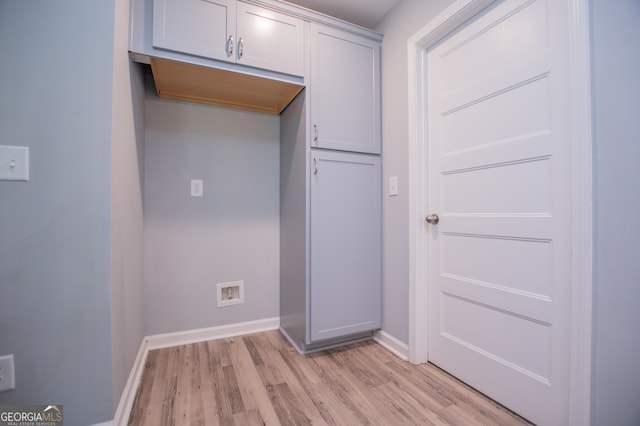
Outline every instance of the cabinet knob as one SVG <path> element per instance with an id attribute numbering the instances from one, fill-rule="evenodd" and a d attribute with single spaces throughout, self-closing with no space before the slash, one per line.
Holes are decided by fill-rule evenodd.
<path id="1" fill-rule="evenodd" d="M 227 46 L 228 55 L 231 56 L 233 55 L 234 47 L 234 39 L 233 35 L 229 35 Z"/>
<path id="2" fill-rule="evenodd" d="M 315 123 L 314 125 L 314 142 L 317 142 L 318 140 L 318 127 Z"/>
<path id="3" fill-rule="evenodd" d="M 240 60 L 243 56 L 243 44 L 244 42 L 242 37 L 240 37 L 238 43 L 238 57 Z"/>

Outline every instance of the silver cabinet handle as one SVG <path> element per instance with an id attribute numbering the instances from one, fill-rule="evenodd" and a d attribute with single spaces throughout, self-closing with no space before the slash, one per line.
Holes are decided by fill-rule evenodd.
<path id="1" fill-rule="evenodd" d="M 240 37 L 238 43 L 238 57 L 240 60 L 243 56 L 243 39 L 244 38 Z"/>
<path id="2" fill-rule="evenodd" d="M 314 124 L 314 142 L 317 142 L 318 140 L 318 126 Z"/>
<path id="3" fill-rule="evenodd" d="M 228 55 L 231 56 L 233 55 L 234 47 L 234 39 L 233 35 L 229 35 L 227 46 Z"/>
<path id="4" fill-rule="evenodd" d="M 313 174 L 316 175 L 318 174 L 318 159 L 316 158 L 314 158 L 314 170 Z"/>
<path id="5" fill-rule="evenodd" d="M 437 225 L 439 222 L 439 216 L 436 214 L 431 214 L 426 217 L 426 222 L 433 225 Z"/>

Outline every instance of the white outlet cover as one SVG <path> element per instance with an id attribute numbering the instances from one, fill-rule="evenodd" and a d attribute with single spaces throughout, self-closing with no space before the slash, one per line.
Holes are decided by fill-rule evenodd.
<path id="1" fill-rule="evenodd" d="M 195 179 L 191 181 L 191 196 L 194 197 L 203 197 L 203 180 Z"/>

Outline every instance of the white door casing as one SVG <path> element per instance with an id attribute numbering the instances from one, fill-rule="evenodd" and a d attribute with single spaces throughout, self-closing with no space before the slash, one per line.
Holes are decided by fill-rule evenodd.
<path id="1" fill-rule="evenodd" d="M 458 1 L 409 40 L 410 157 L 411 207 L 410 360 L 421 363 L 439 355 L 439 343 L 426 339 L 428 328 L 441 331 L 440 324 L 430 327 L 427 313 L 445 303 L 448 309 L 459 310 L 463 317 L 449 316 L 446 320 L 447 345 L 457 340 L 463 355 L 458 362 L 481 362 L 473 368 L 456 372 L 470 382 L 474 375 L 488 379 L 492 363 L 507 371 L 506 382 L 485 392 L 501 391 L 529 380 L 543 388 L 553 381 L 554 389 L 546 398 L 560 398 L 561 412 L 556 418 L 544 416 L 533 419 L 545 423 L 569 420 L 570 424 L 587 424 L 589 416 L 591 249 L 591 170 L 588 57 L 588 12 L 584 1 L 562 3 L 541 1 L 501 2 L 494 9 L 509 8 L 516 10 L 503 21 L 491 23 L 469 41 L 455 40 L 448 49 L 448 59 L 475 43 L 476 55 L 482 42 L 500 43 L 468 69 L 458 63 L 447 70 L 446 77 L 474 80 L 493 56 L 515 39 L 522 42 L 523 21 L 509 28 L 509 23 L 527 14 L 545 21 L 547 6 L 557 7 L 550 19 L 562 19 L 547 28 L 552 32 L 543 43 L 560 41 L 560 49 L 535 49 L 534 43 L 520 65 L 483 81 L 495 87 L 482 95 L 482 85 L 467 84 L 464 90 L 452 91 L 439 103 L 447 114 L 440 127 L 457 142 L 469 140 L 464 131 L 475 105 L 476 112 L 484 108 L 511 116 L 504 127 L 513 134 L 496 134 L 495 121 L 489 126 L 480 125 L 473 135 L 489 137 L 476 146 L 451 146 L 443 159 L 448 171 L 443 180 L 445 188 L 475 188 L 470 197 L 444 198 L 448 207 L 440 225 L 428 230 L 423 217 L 442 204 L 443 197 L 435 193 L 433 205 L 428 205 L 424 181 L 428 171 L 423 162 L 427 149 L 434 156 L 433 141 L 435 122 L 423 123 L 427 98 L 439 99 L 429 92 L 425 76 L 438 74 L 438 66 L 429 67 L 426 52 L 493 1 Z M 459 255 L 446 257 L 445 285 L 448 294 L 442 300 L 427 296 L 428 287 L 438 294 L 438 283 L 427 274 L 444 265 L 432 243 L 445 242 L 445 248 L 457 250 Z M 518 110 L 520 101 L 508 106 L 520 94 L 540 101 L 533 109 L 550 109 L 549 116 L 539 115 L 542 120 L 519 120 L 512 110 Z M 569 82 L 565 70 L 551 77 L 538 67 L 552 62 L 563 64 L 566 57 L 573 79 Z M 518 276 L 518 271 L 527 269 L 526 256 L 548 259 L 549 269 L 531 267 L 532 276 Z M 499 328 L 486 327 L 483 337 L 471 335 L 468 323 L 473 315 Z M 527 328 L 530 339 L 521 339 L 519 345 L 505 344 L 499 340 L 506 334 L 517 340 L 520 334 L 518 327 Z M 538 347 L 561 347 L 567 342 L 555 359 L 536 355 Z M 498 260 L 482 254 L 501 252 L 510 260 L 512 268 L 496 268 Z M 496 185 L 494 193 L 511 194 L 507 197 L 482 198 L 473 194 L 486 194 L 481 183 Z M 562 102 L 549 107 L 547 96 L 558 92 L 567 94 Z M 522 393 L 504 403 L 520 405 L 535 394 Z M 522 179 L 514 170 L 529 173 L 542 170 L 541 179 Z M 485 256 L 485 262 L 460 263 L 466 252 L 467 257 Z M 506 284 L 514 280 L 529 286 L 515 289 Z M 533 89 L 555 84 L 554 91 Z M 559 151 L 552 138 L 557 137 L 563 143 Z M 513 39 L 503 32 L 505 28 L 514 33 Z M 502 78 L 507 75 L 518 78 L 509 82 Z M 482 366 L 482 357 L 492 361 Z M 545 190 L 551 186 L 552 190 L 546 198 Z M 568 29 L 568 40 L 561 35 Z M 428 182 L 437 189 L 439 182 Z"/>

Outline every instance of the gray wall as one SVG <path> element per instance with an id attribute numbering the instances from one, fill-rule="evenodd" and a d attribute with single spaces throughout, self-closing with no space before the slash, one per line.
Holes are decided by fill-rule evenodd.
<path id="1" fill-rule="evenodd" d="M 279 310 L 279 117 L 235 110 L 162 100 L 150 94 L 146 106 L 145 175 L 144 182 L 145 270 L 144 305 L 146 334 L 172 332 L 277 317 Z M 216 303 L 216 282 L 245 281 L 245 304 L 217 308 Z M 204 198 L 190 198 L 190 179 L 202 179 L 204 183 Z"/>
<path id="2" fill-rule="evenodd" d="M 408 318 L 409 245 L 408 164 L 408 125 L 407 40 L 453 2 L 453 0 L 402 0 L 375 28 L 384 34 L 382 49 L 382 117 L 383 139 L 383 267 L 383 329 L 401 341 L 408 343 Z M 399 187 L 399 194 L 396 198 L 387 196 L 388 177 L 398 175 Z"/>
<path id="3" fill-rule="evenodd" d="M 39 2 L 0 0 L 0 144 L 30 146 L 30 183 L 0 182 L 0 354 L 15 354 L 16 391 L 0 393 L 0 404 L 56 403 L 64 405 L 66 425 L 86 425 L 113 418 L 110 318 L 110 220 L 111 96 L 113 67 L 114 3 L 108 0 Z"/>
<path id="4" fill-rule="evenodd" d="M 143 325 L 143 252 L 144 248 L 143 227 L 142 183 L 144 154 L 144 109 L 145 99 L 144 74 L 138 66 L 129 61 L 128 51 L 129 0 L 115 0 L 115 7 L 112 123 L 111 200 L 111 254 L 111 321 L 113 402 L 115 411 L 144 335 Z"/>
<path id="5" fill-rule="evenodd" d="M 594 215 L 595 219 L 595 246 L 592 399 L 592 425 L 640 425 L 640 333 L 638 329 L 640 322 L 640 264 L 639 257 L 640 227 L 637 222 L 640 215 L 640 168 L 637 163 L 640 158 L 640 80 L 640 2 L 636 0 L 593 1 L 592 5 L 592 61 L 595 197 Z"/>

